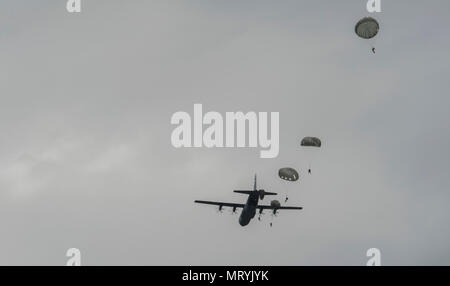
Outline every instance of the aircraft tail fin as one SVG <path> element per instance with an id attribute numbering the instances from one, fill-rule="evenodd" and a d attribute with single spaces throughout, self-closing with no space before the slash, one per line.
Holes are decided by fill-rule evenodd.
<path id="1" fill-rule="evenodd" d="M 263 189 L 259 190 L 257 188 L 257 176 L 255 173 L 254 182 L 254 186 L 253 190 L 234 190 L 235 193 L 245 194 L 249 195 L 255 192 L 258 192 L 261 199 L 263 199 L 265 195 L 277 195 L 277 193 L 271 192 L 267 192 L 264 190 Z"/>
<path id="2" fill-rule="evenodd" d="M 250 195 L 252 192 L 257 191 L 257 176 L 255 173 L 254 180 L 254 185 L 253 190 L 234 190 L 235 193 L 238 193 Z"/>

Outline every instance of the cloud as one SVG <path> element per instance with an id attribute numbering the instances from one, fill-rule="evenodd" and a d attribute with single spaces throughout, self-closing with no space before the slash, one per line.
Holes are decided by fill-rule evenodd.
<path id="1" fill-rule="evenodd" d="M 447 244 L 450 233 L 441 227 L 447 223 L 448 155 L 448 68 L 450 43 L 445 28 L 449 25 L 448 4 L 401 1 L 387 3 L 378 17 L 381 24 L 376 56 L 353 32 L 354 23 L 367 12 L 359 0 L 346 3 L 282 1 L 274 5 L 272 1 L 229 2 L 177 1 L 139 1 L 130 5 L 118 0 L 87 2 L 80 15 L 68 15 L 63 4 L 48 0 L 40 11 L 17 1 L 8 1 L 1 13 L 15 12 L 0 18 L 1 60 L 5 69 L 0 70 L 0 128 L 2 135 L 0 147 L 1 224 L 11 226 L 2 237 L 0 264 L 65 264 L 65 252 L 70 246 L 81 249 L 85 264 L 303 264 L 342 264 L 365 265 L 367 248 L 381 248 L 383 264 L 448 264 L 450 260 Z M 206 111 L 280 111 L 280 156 L 272 160 L 259 159 L 257 149 L 174 149 L 170 142 L 172 113 L 182 110 L 191 113 L 194 103 L 202 103 Z M 195 199 L 243 202 L 246 198 L 232 194 L 233 189 L 252 187 L 253 173 L 258 173 L 258 184 L 266 190 L 278 192 L 280 201 L 289 193 L 289 202 L 304 207 L 301 213 L 283 212 L 275 219 L 273 228 L 268 228 L 269 216 L 242 229 L 235 216 L 217 215 L 215 209 L 193 205 Z M 314 158 L 312 176 L 305 174 L 307 156 L 299 145 L 302 136 L 319 136 L 325 144 Z M 279 166 L 292 166 L 300 171 L 300 181 L 294 184 L 286 184 L 277 178 Z"/>
<path id="2" fill-rule="evenodd" d="M 89 163 L 87 167 L 87 171 L 95 173 L 98 172 L 107 172 L 119 168 L 121 165 L 126 164 L 132 155 L 132 151 L 129 147 L 122 145 L 116 146 L 111 147 L 103 153 L 96 158 L 95 158 Z"/>
<path id="3" fill-rule="evenodd" d="M 23 155 L 22 157 L 14 161 L 0 173 L 0 184 L 4 190 L 7 190 L 12 193 L 13 196 L 20 197 L 29 195 L 37 191 L 42 188 L 46 180 L 38 175 L 39 162 L 32 157 L 28 155 Z"/>

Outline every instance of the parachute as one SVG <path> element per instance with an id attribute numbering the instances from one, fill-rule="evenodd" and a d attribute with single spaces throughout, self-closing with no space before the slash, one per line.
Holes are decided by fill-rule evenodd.
<path id="1" fill-rule="evenodd" d="M 358 22 L 355 27 L 355 33 L 360 37 L 364 39 L 370 39 L 374 37 L 378 34 L 379 28 L 379 23 L 374 18 L 370 17 L 365 17 L 358 21 Z"/>
<path id="2" fill-rule="evenodd" d="M 314 149 L 320 148 L 322 144 L 320 139 L 316 137 L 304 137 L 301 142 L 301 146 L 310 148 L 309 147 L 313 148 Z M 313 160 L 313 156 L 315 152 L 311 150 L 305 153 L 305 155 L 306 155 L 309 167 L 308 168 L 308 174 L 310 174 L 312 173 L 311 169 L 311 165 Z"/>
<path id="3" fill-rule="evenodd" d="M 299 175 L 297 171 L 296 170 L 288 167 L 279 169 L 278 175 L 281 179 L 289 182 L 293 182 L 298 180 L 299 179 Z M 287 189 L 289 189 L 290 188 L 286 188 L 286 195 L 285 202 L 289 201 L 288 200 L 288 193 Z"/>
<path id="4" fill-rule="evenodd" d="M 315 137 L 304 137 L 301 142 L 301 146 L 310 147 L 321 147 L 321 140 L 319 138 Z"/>
<path id="5" fill-rule="evenodd" d="M 288 168 L 281 168 L 278 173 L 280 178 L 287 181 L 296 181 L 299 179 L 299 175 L 297 171 L 295 169 L 286 167 Z"/>
<path id="6" fill-rule="evenodd" d="M 277 209 L 282 206 L 281 205 L 279 201 L 277 200 L 272 200 L 270 205 L 274 208 L 272 212 L 272 220 L 270 223 L 270 227 L 272 227 L 273 223 L 272 221 L 273 221 L 273 217 L 277 215 Z"/>
<path id="7" fill-rule="evenodd" d="M 277 200 L 272 200 L 270 205 L 272 206 L 270 207 L 279 208 L 281 206 L 280 202 Z"/>
<path id="8" fill-rule="evenodd" d="M 360 38 L 367 39 L 371 39 L 375 37 L 378 33 L 380 27 L 379 24 L 376 19 L 375 19 L 371 17 L 365 17 L 358 21 L 355 27 L 355 32 Z M 372 52 L 375 54 L 374 40 L 371 44 L 372 46 Z"/>

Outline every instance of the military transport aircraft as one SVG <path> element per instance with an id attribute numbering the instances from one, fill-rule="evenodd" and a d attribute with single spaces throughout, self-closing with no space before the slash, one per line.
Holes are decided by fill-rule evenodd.
<path id="1" fill-rule="evenodd" d="M 277 193 L 267 192 L 263 189 L 257 190 L 257 180 L 255 174 L 254 182 L 254 186 L 253 190 L 234 190 L 234 192 L 248 195 L 247 203 L 243 204 L 219 202 L 195 200 L 195 203 L 214 205 L 219 206 L 219 211 L 221 211 L 224 206 L 233 208 L 233 213 L 235 213 L 237 208 L 241 208 L 243 209 L 239 218 L 239 224 L 242 226 L 246 226 L 255 215 L 256 213 L 256 209 L 259 209 L 259 214 L 262 214 L 263 210 L 266 209 L 272 210 L 273 214 L 277 214 L 277 210 L 284 209 L 295 210 L 301 210 L 303 207 L 285 207 L 281 206 L 277 200 L 273 200 L 270 205 L 258 205 L 259 199 L 263 200 L 266 195 L 277 195 Z"/>

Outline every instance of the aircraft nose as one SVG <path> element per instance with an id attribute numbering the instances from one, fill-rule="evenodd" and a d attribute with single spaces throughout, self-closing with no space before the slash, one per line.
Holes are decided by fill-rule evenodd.
<path id="1" fill-rule="evenodd" d="M 239 218 L 239 224 L 242 226 L 246 226 L 249 222 L 243 219 L 242 216 Z"/>

